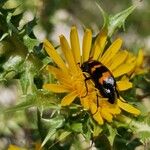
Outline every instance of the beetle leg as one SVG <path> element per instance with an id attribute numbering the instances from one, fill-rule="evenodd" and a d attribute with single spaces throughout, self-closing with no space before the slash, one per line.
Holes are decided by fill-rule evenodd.
<path id="1" fill-rule="evenodd" d="M 86 97 L 88 94 L 88 90 L 87 81 L 91 79 L 91 77 L 87 77 L 83 72 L 83 74 L 85 78 L 84 83 L 85 81 L 86 93 L 85 95 L 80 98 L 82 98 Z"/>
<path id="2" fill-rule="evenodd" d="M 97 93 L 96 95 L 97 99 L 96 100 L 97 108 L 96 112 L 91 115 L 95 115 L 98 111 L 98 108 L 99 104 L 98 99 L 99 95 Z"/>

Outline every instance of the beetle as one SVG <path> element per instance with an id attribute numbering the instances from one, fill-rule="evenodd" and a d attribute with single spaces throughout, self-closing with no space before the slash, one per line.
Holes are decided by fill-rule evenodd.
<path id="1" fill-rule="evenodd" d="M 108 98 L 108 102 L 112 104 L 114 104 L 115 103 L 117 98 L 119 98 L 119 94 L 116 87 L 116 81 L 110 70 L 104 65 L 100 62 L 96 60 L 89 60 L 85 62 L 81 65 L 81 71 L 82 69 L 83 74 L 85 77 L 85 84 L 87 80 L 91 79 L 100 93 L 104 98 Z M 88 73 L 89 74 L 88 78 L 84 73 Z"/>

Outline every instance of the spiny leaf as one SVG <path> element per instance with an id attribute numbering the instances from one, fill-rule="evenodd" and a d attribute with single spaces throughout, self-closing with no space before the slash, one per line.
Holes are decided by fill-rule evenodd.
<path id="1" fill-rule="evenodd" d="M 44 139 L 42 143 L 42 147 L 50 140 L 54 140 L 55 138 L 56 131 L 64 125 L 64 121 L 65 121 L 64 117 L 62 115 L 58 115 L 55 117 L 51 118 L 47 118 L 47 119 L 42 117 L 42 112 L 41 114 L 39 110 L 38 113 L 38 127 L 41 135 L 43 139 Z"/>
<path id="2" fill-rule="evenodd" d="M 116 136 L 114 140 L 113 147 L 113 149 L 118 150 L 132 150 L 136 148 L 137 146 L 142 145 L 142 144 L 139 139 L 135 136 L 134 135 L 131 131 L 130 129 L 129 131 L 129 127 L 127 128 L 121 127 L 117 129 L 118 134 Z"/>
<path id="3" fill-rule="evenodd" d="M 57 129 L 63 126 L 65 120 L 63 116 L 59 115 L 53 118 L 47 119 L 41 118 L 41 121 L 43 125 L 45 124 L 50 130 L 50 128 L 53 129 Z"/>
<path id="4" fill-rule="evenodd" d="M 31 108 L 29 107 L 35 106 L 35 101 L 36 103 L 35 98 L 33 95 L 28 95 L 25 100 L 25 98 L 24 97 L 24 101 L 20 103 L 15 106 L 13 106 L 3 111 L 6 113 L 10 112 L 14 112 L 26 109 L 27 108 Z M 27 99 L 29 100 L 26 100 Z"/>
<path id="5" fill-rule="evenodd" d="M 20 14 L 14 15 L 14 13 L 11 19 L 11 22 L 14 26 L 18 28 L 18 29 L 19 30 L 18 26 L 19 28 L 19 26 L 21 18 L 22 20 L 23 13 L 22 12 L 18 13 Z"/>
<path id="6" fill-rule="evenodd" d="M 52 62 L 53 61 L 49 58 L 51 57 L 46 56 L 42 61 L 44 65 L 45 66 Z"/>
<path id="7" fill-rule="evenodd" d="M 120 119 L 123 123 L 124 122 L 129 125 L 129 126 L 141 140 L 143 143 L 149 141 L 150 141 L 150 114 L 146 115 L 148 116 L 142 116 L 141 119 L 137 120 L 139 121 L 135 120 L 134 120 L 125 116 L 120 117 Z"/>
<path id="8" fill-rule="evenodd" d="M 33 39 L 28 36 L 29 35 L 25 35 L 23 38 L 25 46 L 27 47 L 29 52 L 33 52 L 33 48 L 38 45 L 39 45 L 39 41 L 37 39 Z"/>
<path id="9" fill-rule="evenodd" d="M 3 64 L 3 68 L 7 71 L 9 71 L 13 70 L 18 71 L 18 69 L 22 63 L 23 61 L 23 60 L 22 56 L 18 55 L 13 55 L 9 57 L 7 61 Z"/>
<path id="10" fill-rule="evenodd" d="M 0 37 L 0 41 L 1 41 L 7 37 L 8 35 L 9 37 L 9 33 L 5 33 Z"/>
<path id="11" fill-rule="evenodd" d="M 120 12 L 113 16 L 111 16 L 104 11 L 101 7 L 100 4 L 97 3 L 97 5 L 99 9 L 102 14 L 103 18 L 103 27 L 107 29 L 108 31 L 108 35 L 110 38 L 115 31 L 116 30 L 119 28 L 123 27 L 124 30 L 125 19 L 126 20 L 127 18 L 133 11 L 136 7 L 137 6 L 132 6 L 126 9 L 121 12 Z"/>
<path id="12" fill-rule="evenodd" d="M 33 30 L 33 28 L 37 23 L 37 19 L 35 17 L 34 19 L 30 21 L 26 24 L 25 25 L 26 34 L 30 35 Z"/>
<path id="13" fill-rule="evenodd" d="M 66 132 L 62 132 L 58 139 L 58 141 L 62 141 L 63 140 L 72 133 L 69 131 L 64 131 Z"/>
<path id="14" fill-rule="evenodd" d="M 11 36 L 12 32 L 13 32 L 18 34 L 19 32 L 17 28 L 12 24 L 11 19 L 13 15 L 12 13 L 8 13 L 6 20 L 8 27 L 8 31 L 10 34 Z"/>
<path id="15" fill-rule="evenodd" d="M 107 127 L 109 131 L 109 135 L 108 138 L 111 145 L 113 145 L 115 137 L 117 133 L 117 130 L 108 124 L 107 123 Z"/>
<path id="16" fill-rule="evenodd" d="M 148 142 L 150 141 L 150 114 L 149 113 L 145 116 L 141 117 L 141 119 L 140 119 L 134 123 L 136 127 L 137 128 L 135 132 L 137 133 L 143 143 Z"/>
<path id="17" fill-rule="evenodd" d="M 114 32 L 117 28 L 119 28 L 123 27 L 124 28 L 125 21 L 127 18 L 133 11 L 136 7 L 134 6 L 132 6 L 119 13 L 113 16 L 110 16 L 108 22 L 109 20 L 108 25 L 108 34 L 110 38 Z"/>
<path id="18" fill-rule="evenodd" d="M 82 123 L 75 123 L 71 124 L 71 130 L 74 130 L 72 131 L 82 133 L 83 132 L 83 128 L 82 130 L 83 126 Z"/>
<path id="19" fill-rule="evenodd" d="M 62 132 L 58 138 L 58 140 L 57 141 L 52 143 L 48 148 L 50 149 L 56 144 L 59 142 L 63 141 L 64 139 L 65 141 L 65 137 L 66 138 L 72 133 L 68 131 L 63 131 L 65 132 Z"/>
<path id="20" fill-rule="evenodd" d="M 46 93 L 44 91 L 38 90 L 39 91 L 35 91 L 35 93 L 25 95 L 19 100 L 23 101 L 21 102 L 20 103 L 16 105 L 11 107 L 4 110 L 1 110 L 0 112 L 2 111 L 7 113 L 8 112 L 12 112 L 24 110 L 24 109 L 29 108 L 35 106 L 39 107 L 48 106 L 46 107 L 53 109 L 51 110 L 56 110 L 57 112 L 60 108 L 61 107 L 57 106 L 48 100 L 50 99 L 54 99 L 54 96 Z M 61 121 L 60 115 L 58 119 L 59 120 Z"/>
<path id="21" fill-rule="evenodd" d="M 108 14 L 104 11 L 98 2 L 96 4 L 98 7 L 102 15 L 103 19 L 103 27 L 107 26 L 107 23 L 109 18 Z"/>
<path id="22" fill-rule="evenodd" d="M 105 134 L 100 134 L 95 140 L 95 147 L 100 150 L 111 150 L 111 146 L 107 137 Z"/>
<path id="23" fill-rule="evenodd" d="M 33 71 L 34 67 L 32 63 L 26 62 L 24 64 L 25 69 L 23 73 L 21 75 L 20 81 L 22 88 L 24 94 L 28 94 L 36 90 L 34 89 L 36 88 L 34 84 L 34 78 L 33 80 L 35 72 Z"/>
<path id="24" fill-rule="evenodd" d="M 49 131 L 47 135 L 42 143 L 42 146 L 41 144 L 42 148 L 52 137 L 53 136 L 56 134 L 56 129 L 53 129 L 49 130 Z"/>
<path id="25" fill-rule="evenodd" d="M 147 143 L 150 142 L 150 131 L 145 131 L 147 130 L 143 131 L 145 130 L 141 131 L 139 131 L 138 134 L 139 137 L 143 143 Z"/>
<path id="26" fill-rule="evenodd" d="M 100 126 L 91 119 L 90 120 L 91 125 L 92 123 L 93 129 L 93 137 L 95 137 L 99 136 L 99 134 L 104 130 L 100 127 L 102 126 Z"/>

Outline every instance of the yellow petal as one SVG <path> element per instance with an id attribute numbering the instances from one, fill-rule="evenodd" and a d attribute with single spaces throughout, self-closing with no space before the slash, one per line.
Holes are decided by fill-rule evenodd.
<path id="1" fill-rule="evenodd" d="M 85 109 L 89 110 L 90 105 L 89 100 L 89 99 L 85 97 L 86 98 L 80 98 L 81 102 L 81 104 Z"/>
<path id="2" fill-rule="evenodd" d="M 48 40 L 44 40 L 44 47 L 49 56 L 52 58 L 59 68 L 60 68 L 64 71 L 67 72 L 67 70 L 66 66 L 64 62 L 57 52 L 56 51 L 54 47 L 52 45 Z"/>
<path id="3" fill-rule="evenodd" d="M 8 150 L 23 150 L 23 149 L 18 147 L 18 146 L 13 145 L 9 145 Z"/>
<path id="4" fill-rule="evenodd" d="M 118 39 L 114 41 L 111 45 L 106 51 L 102 57 L 101 59 L 100 57 L 100 63 L 101 61 L 104 65 L 108 65 L 107 64 L 115 55 L 119 50 L 122 44 L 122 40 L 118 38 Z"/>
<path id="5" fill-rule="evenodd" d="M 103 107 L 106 111 L 107 112 L 114 115 L 120 114 L 121 112 L 120 108 L 116 105 L 118 104 L 111 104 L 107 101 L 103 101 Z M 104 105 L 104 103 L 105 103 L 105 104 Z"/>
<path id="6" fill-rule="evenodd" d="M 56 76 L 61 78 L 65 78 L 69 80 L 70 78 L 69 72 L 64 72 L 58 68 L 50 65 L 49 64 L 46 68 L 50 73 Z"/>
<path id="7" fill-rule="evenodd" d="M 114 115 L 117 115 L 121 113 L 121 111 L 119 107 L 117 106 L 113 107 L 115 108 L 110 108 L 109 107 L 108 112 Z M 107 109 L 106 108 L 106 110 L 107 110 Z"/>
<path id="8" fill-rule="evenodd" d="M 132 75 L 130 77 L 132 78 L 136 75 L 142 74 L 146 72 L 147 71 L 143 69 L 142 66 L 144 56 L 143 55 L 143 51 L 141 48 L 138 53 L 137 59 L 134 55 L 135 60 L 134 60 L 136 63 L 135 68 L 133 68 L 129 74 L 130 75 Z"/>
<path id="9" fill-rule="evenodd" d="M 42 145 L 40 142 L 36 142 L 35 145 L 35 150 L 43 150 Z"/>
<path id="10" fill-rule="evenodd" d="M 126 62 L 127 63 L 131 63 L 136 61 L 136 59 L 135 55 L 132 54 L 134 53 L 128 52 L 128 56 Z"/>
<path id="11" fill-rule="evenodd" d="M 114 77 L 118 77 L 124 74 L 128 73 L 135 67 L 135 63 L 127 63 L 123 64 L 116 68 L 113 72 Z"/>
<path id="12" fill-rule="evenodd" d="M 64 93 L 69 91 L 70 90 L 66 87 L 62 85 L 56 84 L 44 84 L 43 87 L 43 89 L 49 90 L 49 91 L 57 93 Z"/>
<path id="13" fill-rule="evenodd" d="M 74 59 L 72 52 L 66 39 L 62 34 L 60 37 L 60 40 L 61 48 L 63 52 L 67 62 L 69 66 L 69 69 L 70 67 L 73 72 L 77 72 L 77 65 Z"/>
<path id="14" fill-rule="evenodd" d="M 62 75 L 60 74 L 64 74 L 64 72 L 61 72 L 63 71 L 58 68 L 50 65 L 47 65 L 46 67 L 46 71 L 47 70 L 54 75 L 58 74 Z M 66 75 L 68 75 L 67 73 Z"/>
<path id="15" fill-rule="evenodd" d="M 59 79 L 59 82 L 67 87 L 71 87 L 70 83 L 71 79 L 70 75 L 68 73 L 64 72 L 61 70 L 53 66 L 49 65 L 46 67 L 47 70 L 55 76 L 55 79 L 56 77 L 58 81 Z"/>
<path id="16" fill-rule="evenodd" d="M 61 102 L 61 106 L 66 106 L 71 104 L 75 99 L 78 95 L 76 92 L 77 91 L 74 91 L 68 94 L 63 98 Z"/>
<path id="17" fill-rule="evenodd" d="M 106 111 L 104 107 L 101 111 L 101 114 L 103 118 L 109 122 L 112 122 L 113 117 L 112 114 L 111 115 L 108 111 L 107 113 L 107 109 Z"/>
<path id="18" fill-rule="evenodd" d="M 124 81 L 126 80 L 129 81 L 129 77 L 126 75 L 125 75 L 121 77 L 121 80 Z"/>
<path id="19" fill-rule="evenodd" d="M 98 109 L 97 113 L 94 114 L 93 117 L 95 120 L 96 122 L 97 120 L 98 124 L 102 125 L 104 122 L 102 118 L 99 110 Z"/>
<path id="20" fill-rule="evenodd" d="M 85 33 L 84 34 L 83 40 L 82 51 L 83 59 L 82 57 L 83 60 L 82 61 L 84 62 L 88 60 L 89 58 L 90 51 L 91 49 L 92 37 L 92 33 L 90 29 L 86 29 Z"/>
<path id="21" fill-rule="evenodd" d="M 95 60 L 96 60 L 100 57 L 101 57 L 102 54 L 105 46 L 106 44 L 107 36 L 107 32 L 104 28 L 100 33 L 95 42 L 92 50 L 92 56 L 91 57 Z"/>
<path id="22" fill-rule="evenodd" d="M 119 107 L 127 112 L 131 113 L 135 115 L 139 115 L 141 113 L 140 110 L 137 109 L 131 105 L 126 102 L 124 102 L 118 99 L 118 101 L 117 102 Z"/>
<path id="23" fill-rule="evenodd" d="M 142 65 L 143 61 L 143 50 L 141 48 L 138 53 L 137 61 L 136 66 L 138 67 Z"/>
<path id="24" fill-rule="evenodd" d="M 121 50 L 123 51 L 119 51 L 112 59 L 112 63 L 110 65 L 109 69 L 112 70 L 116 69 L 116 68 L 124 62 L 127 57 L 128 53 L 126 50 Z"/>
<path id="25" fill-rule="evenodd" d="M 119 90 L 119 91 L 123 91 L 128 89 L 132 87 L 132 83 L 127 80 L 122 81 L 124 80 L 120 81 L 117 82 L 117 86 Z"/>
<path id="26" fill-rule="evenodd" d="M 70 40 L 72 52 L 75 60 L 76 64 L 81 62 L 79 61 L 81 60 L 80 57 L 81 56 L 80 52 L 80 48 L 79 39 L 76 27 L 75 26 L 71 28 L 70 36 Z"/>
<path id="27" fill-rule="evenodd" d="M 97 105 L 95 103 L 91 103 L 90 106 L 91 113 L 94 114 L 98 111 Z"/>

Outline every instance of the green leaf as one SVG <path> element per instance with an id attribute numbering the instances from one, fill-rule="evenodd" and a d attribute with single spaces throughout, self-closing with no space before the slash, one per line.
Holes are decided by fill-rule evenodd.
<path id="1" fill-rule="evenodd" d="M 108 36 L 111 37 L 113 33 L 114 33 L 116 29 L 123 27 L 124 28 L 125 21 L 129 15 L 133 12 L 136 7 L 134 6 L 132 6 L 128 8 L 117 14 L 113 16 L 109 16 L 107 27 L 108 29 Z"/>
<path id="2" fill-rule="evenodd" d="M 22 56 L 18 55 L 13 55 L 9 57 L 7 61 L 3 64 L 3 68 L 7 71 L 13 70 L 17 71 L 20 65 L 22 64 L 23 60 Z"/>
<path id="3" fill-rule="evenodd" d="M 25 63 L 24 61 L 24 69 L 25 69 L 23 73 L 21 74 L 20 81 L 23 93 L 26 94 L 33 93 L 36 89 L 36 88 L 34 84 L 34 76 L 36 72 L 35 68 L 31 62 L 26 61 Z"/>
<path id="4" fill-rule="evenodd" d="M 145 143 L 150 142 L 150 114 L 149 112 L 146 116 L 142 116 L 141 119 L 142 120 L 134 121 L 133 124 L 137 129 L 135 131 L 143 143 Z"/>
<path id="5" fill-rule="evenodd" d="M 99 150 L 111 150 L 111 146 L 107 137 L 105 134 L 101 134 L 97 137 L 96 138 L 94 142 L 95 142 L 95 147 Z"/>
<path id="6" fill-rule="evenodd" d="M 150 85 L 150 72 L 148 72 L 145 74 L 138 75 L 133 78 L 133 82 L 136 88 L 139 88 L 143 90 L 144 92 L 149 93 L 150 93 L 150 87 L 149 89 Z"/>
<path id="7" fill-rule="evenodd" d="M 38 45 L 39 45 L 39 41 L 37 39 L 33 39 L 31 38 L 27 35 L 26 34 L 23 38 L 25 46 L 29 49 L 28 50 L 30 53 L 33 52 L 33 48 Z"/>
<path id="8" fill-rule="evenodd" d="M 53 61 L 49 58 L 51 57 L 46 56 L 42 61 L 44 65 L 45 66 L 52 62 Z"/>
<path id="9" fill-rule="evenodd" d="M 20 103 L 16 105 L 11 107 L 4 110 L 1 109 L 1 111 L 3 111 L 7 113 L 8 112 L 14 112 L 23 110 L 27 108 L 34 107 L 32 106 L 37 107 L 35 106 L 40 107 L 47 106 L 47 104 L 49 109 L 50 109 L 59 111 L 60 107 L 55 105 L 50 102 L 49 103 L 49 99 L 55 98 L 53 97 L 55 96 L 46 93 L 45 95 L 44 91 L 39 90 L 37 91 L 33 92 L 35 93 L 25 95 L 19 100 L 23 101 L 21 102 Z M 63 120 L 62 116 L 58 116 L 59 117 L 54 119 L 61 121 L 60 122 Z M 43 121 L 47 122 L 46 118 L 45 120 L 44 118 Z M 47 125 L 50 126 L 50 124 Z M 57 122 L 56 124 L 58 124 Z"/>
<path id="10" fill-rule="evenodd" d="M 109 20 L 109 16 L 108 15 L 102 8 L 99 3 L 98 1 L 96 4 L 98 7 L 102 15 L 103 19 L 103 27 L 106 27 Z"/>
<path id="11" fill-rule="evenodd" d="M 62 141 L 63 140 L 72 133 L 69 131 L 64 131 L 66 132 L 62 132 L 58 138 L 58 141 Z"/>
<path id="12" fill-rule="evenodd" d="M 114 142 L 115 137 L 117 133 L 117 130 L 108 124 L 107 123 L 107 127 L 109 131 L 109 136 L 106 138 L 108 138 L 111 145 L 112 146 Z"/>
<path id="13" fill-rule="evenodd" d="M 86 140 L 89 140 L 87 141 L 91 140 L 93 127 L 90 122 L 90 119 L 88 117 L 90 116 L 87 116 L 87 120 L 86 118 L 83 122 L 83 126 L 82 124 L 83 128 L 82 131 L 83 129 L 83 133 L 82 133 Z M 85 117 L 84 116 L 84 118 L 85 118 Z"/>
<path id="14" fill-rule="evenodd" d="M 23 60 L 22 56 L 18 55 L 14 54 L 16 55 L 12 55 L 6 60 L 8 61 L 4 60 L 3 64 L 2 62 L 2 67 L 3 71 L 0 75 L 0 80 L 9 80 L 15 77 L 20 71 L 21 65 L 22 67 Z"/>
<path id="15" fill-rule="evenodd" d="M 64 118 L 62 115 L 59 115 L 53 118 L 47 119 L 41 118 L 41 119 L 42 124 L 46 127 L 47 126 L 50 130 L 50 128 L 55 129 L 57 129 L 63 126 L 64 124 L 65 119 Z"/>
<path id="16" fill-rule="evenodd" d="M 118 150 L 132 150 L 137 149 L 135 148 L 139 146 L 143 144 L 140 142 L 140 138 L 139 140 L 136 135 L 132 134 L 134 133 L 130 131 L 132 130 L 129 130 L 129 126 L 128 128 L 126 128 L 121 127 L 117 129 L 118 134 L 116 136 L 114 140 L 113 147 L 113 149 Z"/>
<path id="17" fill-rule="evenodd" d="M 8 35 L 9 37 L 9 33 L 5 33 L 0 37 L 0 41 L 4 40 Z"/>
<path id="18" fill-rule="evenodd" d="M 38 116 L 38 128 L 43 140 L 42 145 L 43 146 L 50 140 L 54 140 L 55 138 L 56 131 L 64 125 L 65 120 L 63 116 L 62 115 L 58 115 L 52 118 L 43 118 L 42 116 L 43 114 L 38 110 L 37 114 Z"/>
<path id="19" fill-rule="evenodd" d="M 98 136 L 103 130 L 99 125 L 94 125 L 93 134 L 94 137 Z"/>
<path id="20" fill-rule="evenodd" d="M 121 121 L 129 125 L 129 128 L 133 130 L 136 135 L 140 138 L 143 143 L 146 142 L 150 141 L 150 114 L 145 115 L 147 116 L 142 116 L 137 119 L 139 120 L 134 120 L 125 116 L 120 117 L 120 121 Z"/>
<path id="21" fill-rule="evenodd" d="M 75 123 L 71 124 L 71 130 L 74 130 L 72 131 L 77 132 L 82 133 L 83 131 L 83 127 L 82 123 Z"/>
<path id="22" fill-rule="evenodd" d="M 53 136 L 56 134 L 56 129 L 53 129 L 49 130 L 49 131 L 46 136 L 44 140 L 45 141 L 43 141 L 41 146 L 43 147 L 52 137 Z"/>
<path id="23" fill-rule="evenodd" d="M 25 100 L 24 101 L 20 103 L 15 106 L 13 106 L 9 108 L 8 108 L 5 110 L 3 110 L 5 113 L 14 112 L 23 110 L 27 108 L 29 108 L 33 106 L 35 106 L 36 101 L 35 100 L 35 96 L 30 94 L 29 96 L 28 94 L 26 98 L 22 98 Z"/>
<path id="24" fill-rule="evenodd" d="M 28 35 L 30 35 L 33 30 L 34 27 L 37 23 L 37 19 L 35 17 L 34 19 L 27 23 L 24 28 L 25 28 L 27 36 Z"/>
<path id="25" fill-rule="evenodd" d="M 136 7 L 137 6 L 132 6 L 126 9 L 121 12 L 117 13 L 116 15 L 112 16 L 108 14 L 101 8 L 100 4 L 96 3 L 103 17 L 103 28 L 106 28 L 108 31 L 108 36 L 111 37 L 114 32 L 119 28 L 123 27 L 123 29 L 125 28 L 124 25 L 127 18 L 134 10 Z"/>
<path id="26" fill-rule="evenodd" d="M 93 137 L 95 137 L 99 136 L 99 135 L 103 130 L 103 128 L 96 123 L 95 124 L 95 120 L 94 122 L 91 118 L 90 121 L 91 125 L 92 123 L 93 129 Z"/>
<path id="27" fill-rule="evenodd" d="M 54 112 L 59 112 L 61 108 L 61 107 L 58 103 L 58 98 L 54 94 L 47 91 L 46 91 L 39 89 L 40 90 L 36 90 L 34 94 L 35 94 L 37 105 L 39 108 L 44 107 L 46 110 L 46 108 L 56 111 Z"/>
<path id="28" fill-rule="evenodd" d="M 12 13 L 8 13 L 6 20 L 8 27 L 8 31 L 11 36 L 12 32 L 12 31 L 17 34 L 19 33 L 18 29 L 16 28 L 18 27 L 16 27 L 12 24 L 11 19 L 13 15 Z"/>
<path id="29" fill-rule="evenodd" d="M 20 13 L 16 15 L 13 14 L 12 18 L 11 16 L 11 22 L 14 26 L 18 28 L 19 31 L 19 26 L 21 18 L 22 20 L 23 14 L 22 12 L 18 12 Z"/>

